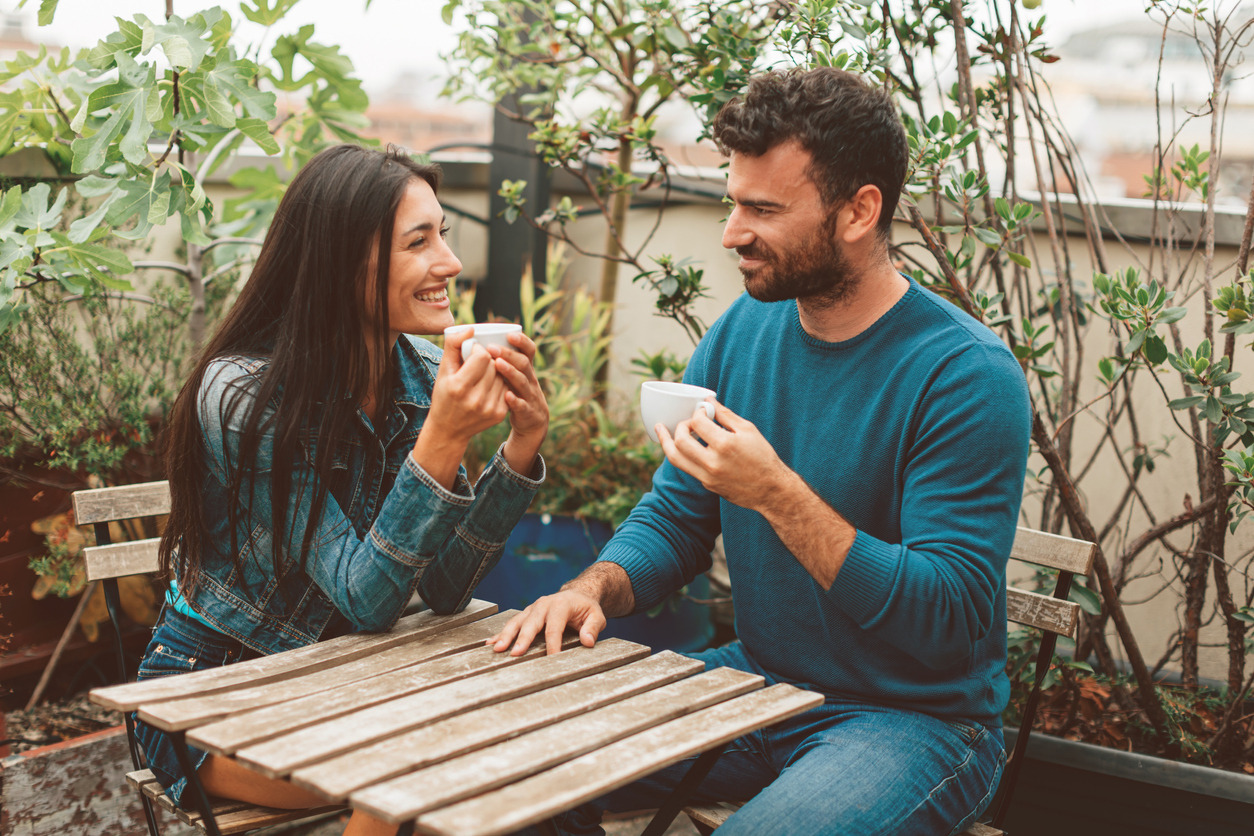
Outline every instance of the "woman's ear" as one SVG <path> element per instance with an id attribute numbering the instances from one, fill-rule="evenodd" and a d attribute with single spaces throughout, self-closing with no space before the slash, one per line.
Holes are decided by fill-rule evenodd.
<path id="1" fill-rule="evenodd" d="M 855 244 L 877 234 L 877 227 L 883 206 L 882 194 L 877 186 L 868 184 L 861 187 L 840 209 L 840 221 L 839 234 L 844 243 Z"/>

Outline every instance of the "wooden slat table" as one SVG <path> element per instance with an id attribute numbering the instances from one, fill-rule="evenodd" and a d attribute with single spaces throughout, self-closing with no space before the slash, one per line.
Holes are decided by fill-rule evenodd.
<path id="1" fill-rule="evenodd" d="M 484 644 L 513 614 L 476 600 L 460 614 L 440 617 L 427 611 L 405 618 L 389 633 L 344 636 L 304 648 L 197 673 L 93 690 L 92 701 L 118 710 L 138 712 L 145 721 L 269 777 L 283 778 L 321 795 L 422 833 L 473 836 L 500 835 L 545 819 L 681 760 L 821 704 L 821 696 L 782 684 L 763 689 L 763 678 L 727 668 L 703 672 L 701 664 L 669 651 L 653 654 L 642 645 L 610 638 L 585 649 L 571 636 L 560 654 L 545 656 L 540 646 L 517 658 L 496 653 Z"/>

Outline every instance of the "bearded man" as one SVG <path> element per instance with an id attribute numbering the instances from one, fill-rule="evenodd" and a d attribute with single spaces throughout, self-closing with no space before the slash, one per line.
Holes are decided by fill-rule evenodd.
<path id="1" fill-rule="evenodd" d="M 731 205 L 722 243 L 738 252 L 746 290 L 700 341 L 684 379 L 719 393 L 713 420 L 701 408 L 672 435 L 657 428 L 666 457 L 649 491 L 588 571 L 515 617 L 493 642 L 497 651 L 520 654 L 541 634 L 552 654 L 568 626 L 590 647 L 609 618 L 652 607 L 709 566 L 712 543 L 722 531 L 735 603 L 737 642 L 697 655 L 710 667 L 726 665 L 823 693 L 824 706 L 728 744 L 695 798 L 749 801 L 720 830 L 725 835 L 958 834 L 989 804 L 1005 760 L 1000 714 L 1007 700 L 1005 567 L 1015 533 L 1028 449 L 1030 414 L 1025 378 L 1010 351 L 988 328 L 894 269 L 888 249 L 890 225 L 908 166 L 905 133 L 888 97 L 849 72 L 824 68 L 760 75 L 714 119 L 713 137 L 730 160 L 727 190 Z M 562 817 L 556 824 L 565 833 L 599 833 L 599 811 L 649 808 L 687 772 L 687 761 Z"/>

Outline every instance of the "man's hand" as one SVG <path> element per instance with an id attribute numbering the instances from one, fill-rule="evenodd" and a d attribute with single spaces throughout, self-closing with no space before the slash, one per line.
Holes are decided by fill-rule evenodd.
<path id="1" fill-rule="evenodd" d="M 544 634 L 547 654 L 551 655 L 560 651 L 563 633 L 568 626 L 577 630 L 582 644 L 591 648 L 607 622 L 607 618 L 630 614 L 634 607 L 634 594 L 629 577 L 623 567 L 611 562 L 599 561 L 593 563 L 577 577 L 563 586 L 558 593 L 540 598 L 508 622 L 501 632 L 487 641 L 498 653 L 508 649 L 513 656 L 523 655 L 538 635 Z"/>
<path id="2" fill-rule="evenodd" d="M 830 589 L 855 539 L 856 529 L 807 485 L 803 478 L 780 459 L 771 445 L 752 423 L 717 402 L 714 423 L 700 407 L 692 418 L 678 424 L 673 438 L 661 424 L 656 429 L 669 462 L 697 480 L 708 490 L 737 505 L 761 513 L 790 552 L 823 589 Z"/>
<path id="3" fill-rule="evenodd" d="M 509 650 L 511 656 L 519 656 L 526 652 L 536 637 L 543 632 L 547 654 L 551 655 L 560 652 L 563 634 L 568 626 L 578 630 L 581 644 L 591 648 L 608 622 L 599 603 L 586 593 L 573 589 L 565 589 L 553 595 L 541 597 L 508 622 L 499 634 L 487 640 L 496 652 Z"/>
<path id="4" fill-rule="evenodd" d="M 795 473 L 782 462 L 771 445 L 753 424 L 715 401 L 715 420 L 711 420 L 702 407 L 696 410 L 693 417 L 678 424 L 674 437 L 660 424 L 656 429 L 666 457 L 676 467 L 700 481 L 705 488 L 739 506 L 761 511 L 764 504 L 780 497 L 782 488 L 797 478 Z"/>

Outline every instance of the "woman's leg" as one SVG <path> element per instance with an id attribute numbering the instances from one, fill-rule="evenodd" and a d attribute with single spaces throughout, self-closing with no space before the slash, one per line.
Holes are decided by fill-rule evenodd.
<path id="1" fill-rule="evenodd" d="M 266 778 L 226 758 L 210 754 L 198 771 L 202 783 L 209 795 L 243 801 L 253 804 L 284 809 L 300 809 L 326 806 L 332 802 L 316 794 L 299 788 L 287 781 Z"/>
<path id="2" fill-rule="evenodd" d="M 210 755 L 198 773 L 207 791 L 212 795 L 231 798 L 259 805 L 287 809 L 302 809 L 324 806 L 329 803 L 325 798 L 301 789 L 286 781 L 265 778 L 229 759 Z M 358 811 L 353 813 L 344 832 L 344 836 L 395 836 L 397 827 Z"/>

